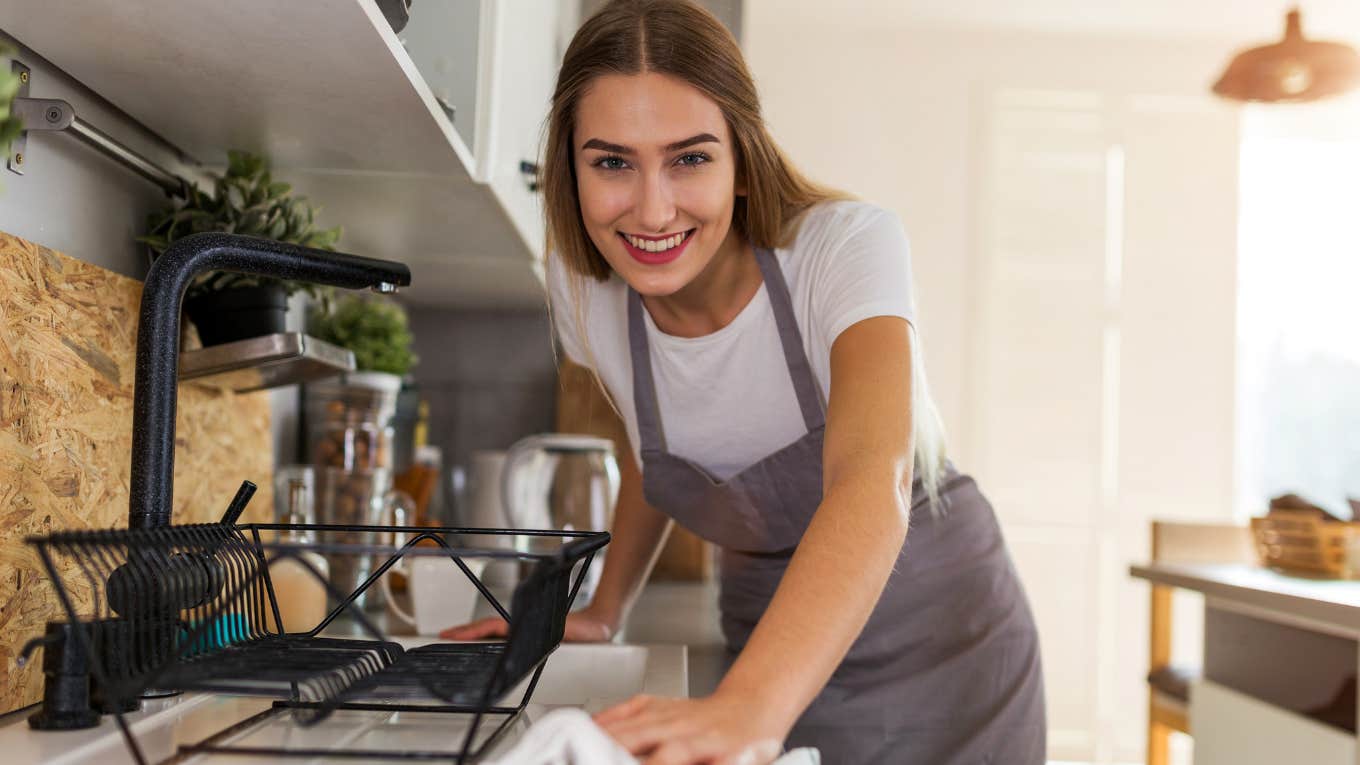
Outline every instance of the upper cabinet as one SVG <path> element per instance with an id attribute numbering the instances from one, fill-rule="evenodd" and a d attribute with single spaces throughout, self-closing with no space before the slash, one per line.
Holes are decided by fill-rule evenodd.
<path id="1" fill-rule="evenodd" d="M 547 116 L 564 42 L 559 35 L 568 15 L 562 3 L 549 0 L 425 0 L 413 4 L 410 22 L 398 36 L 443 110 L 451 116 L 455 130 L 471 150 L 475 165 L 471 172 L 477 181 L 489 184 L 531 252 L 541 260 L 544 234 L 541 198 L 534 185 L 534 169 L 540 162 Z"/>
<path id="2" fill-rule="evenodd" d="M 565 47 L 559 36 L 564 3 L 539 0 L 502 0 L 493 5 L 496 18 L 492 25 L 491 55 L 485 59 L 491 69 L 487 84 L 492 96 L 488 159 L 485 177 L 504 204 L 514 223 L 534 251 L 542 253 L 544 236 L 542 198 L 534 186 L 534 167 L 540 164 L 546 136 L 547 118 L 558 70 Z"/>
<path id="3" fill-rule="evenodd" d="M 421 0 L 412 2 L 408 22 L 396 35 L 436 100 L 454 126 L 455 131 L 476 157 L 479 147 L 475 130 L 479 101 L 479 73 L 484 70 L 479 59 L 487 50 L 482 43 L 482 24 L 490 27 L 497 3 L 478 0 Z M 491 97 L 492 93 L 484 93 L 481 100 Z"/>
<path id="4" fill-rule="evenodd" d="M 406 27 L 395 33 L 373 0 L 234 0 L 228 4 L 212 0 L 83 0 L 79 3 L 52 3 L 41 0 L 0 0 L 0 28 L 202 163 L 221 164 L 228 148 L 248 149 L 269 156 L 277 176 L 322 205 L 321 224 L 344 226 L 340 250 L 408 262 L 414 277 L 406 296 L 411 302 L 469 307 L 540 305 L 544 230 L 541 202 L 520 162 L 539 162 L 540 137 L 566 36 L 575 15 L 556 0 L 416 0 Z M 29 95 L 45 98 L 42 82 L 34 81 Z"/>

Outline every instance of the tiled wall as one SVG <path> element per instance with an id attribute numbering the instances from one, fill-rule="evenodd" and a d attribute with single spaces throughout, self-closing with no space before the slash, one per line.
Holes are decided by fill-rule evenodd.
<path id="1" fill-rule="evenodd" d="M 557 380 L 547 315 L 544 309 L 507 311 L 459 310 L 413 307 L 408 310 L 420 360 L 413 375 L 430 407 L 429 441 L 443 450 L 446 472 L 455 465 L 467 465 L 472 450 L 506 448 L 523 435 L 552 431 Z"/>

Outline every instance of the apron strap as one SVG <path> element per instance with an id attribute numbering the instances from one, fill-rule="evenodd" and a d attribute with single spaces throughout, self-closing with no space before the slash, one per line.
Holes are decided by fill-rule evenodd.
<path id="1" fill-rule="evenodd" d="M 628 306 L 629 341 L 633 380 L 633 396 L 639 431 L 639 451 L 665 450 L 664 434 L 662 429 L 650 355 L 650 350 L 643 313 L 644 308 L 639 294 L 629 286 L 628 291 Z"/>
<path id="2" fill-rule="evenodd" d="M 805 352 L 788 288 L 773 252 L 765 248 L 756 248 L 756 258 L 762 273 L 778 329 L 788 370 L 795 389 L 806 427 L 809 432 L 825 425 L 825 415 L 817 384 Z"/>

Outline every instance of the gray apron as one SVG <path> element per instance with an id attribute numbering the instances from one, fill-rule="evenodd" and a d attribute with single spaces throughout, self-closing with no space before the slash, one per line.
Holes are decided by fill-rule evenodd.
<path id="1" fill-rule="evenodd" d="M 950 465 L 940 487 L 944 508 L 932 514 L 921 481 L 914 483 L 908 540 L 867 624 L 831 678 L 794 727 L 785 745 L 818 747 L 827 765 L 1006 763 L 1045 763 L 1046 735 L 1042 677 L 1036 628 L 992 509 L 971 478 L 957 473 Z M 788 289 L 773 253 L 757 247 L 756 253 L 808 434 L 721 482 L 694 463 L 666 451 L 640 296 L 630 289 L 628 307 L 630 347 L 645 496 L 649 503 L 721 549 L 721 622 L 731 660 L 744 646 L 771 599 L 799 541 L 822 499 L 823 406 L 796 322 Z"/>

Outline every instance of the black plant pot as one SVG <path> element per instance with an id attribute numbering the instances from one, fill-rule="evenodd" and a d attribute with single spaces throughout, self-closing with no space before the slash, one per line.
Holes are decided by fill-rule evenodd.
<path id="1" fill-rule="evenodd" d="M 233 288 L 185 299 L 184 311 L 197 328 L 204 347 L 286 331 L 287 293 L 282 285 Z"/>

